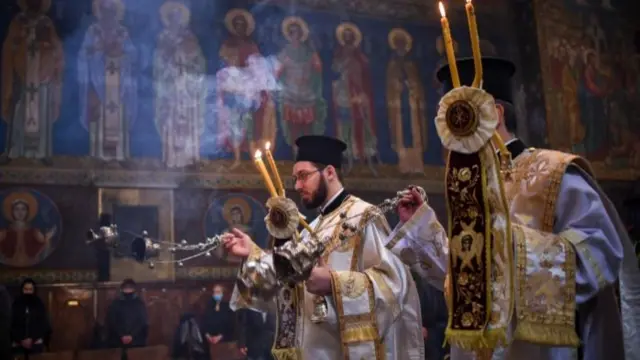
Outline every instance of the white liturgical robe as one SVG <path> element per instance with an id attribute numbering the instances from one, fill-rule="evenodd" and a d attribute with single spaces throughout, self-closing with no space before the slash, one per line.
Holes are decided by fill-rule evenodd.
<path id="1" fill-rule="evenodd" d="M 272 351 L 276 359 L 332 360 L 341 359 L 377 359 L 412 360 L 424 359 L 424 350 L 420 324 L 421 317 L 419 299 L 415 284 L 406 266 L 390 251 L 384 246 L 389 230 L 386 220 L 376 207 L 356 197 L 345 194 L 334 200 L 336 206 L 313 221 L 310 226 L 321 239 L 332 238 L 323 258 L 332 270 L 332 294 L 325 297 L 328 310 L 326 321 L 319 323 L 311 322 L 311 316 L 315 307 L 316 296 L 308 292 L 303 284 L 289 285 L 279 290 L 275 300 L 278 314 L 277 331 Z M 251 297 L 236 286 L 232 299 L 232 307 L 249 307 L 262 312 L 270 304 Z M 274 271 L 270 252 L 260 250 L 256 247 L 248 260 L 259 259 Z M 359 228 L 345 239 L 339 240 L 343 221 Z M 306 230 L 301 233 L 302 241 L 307 241 L 309 235 Z M 239 278 L 245 269 L 246 261 L 240 271 Z"/>

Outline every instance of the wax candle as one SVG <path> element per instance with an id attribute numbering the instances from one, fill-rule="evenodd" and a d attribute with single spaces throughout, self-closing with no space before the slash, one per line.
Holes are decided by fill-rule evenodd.
<path id="1" fill-rule="evenodd" d="M 483 71 L 481 55 L 480 43 L 480 39 L 478 34 L 476 18 L 475 14 L 475 10 L 471 0 L 466 0 L 465 10 L 466 10 L 471 42 L 473 58 L 474 58 L 474 66 L 475 74 L 472 86 L 480 88 L 483 76 Z"/>
<path id="2" fill-rule="evenodd" d="M 268 191 L 272 197 L 278 196 L 275 188 L 273 184 L 262 159 L 262 152 L 258 149 L 255 154 L 255 164 L 258 170 L 262 176 Z"/>
<path id="3" fill-rule="evenodd" d="M 439 2 L 439 8 L 441 15 L 441 23 L 447 58 L 449 64 L 452 81 L 454 88 L 460 87 L 460 82 L 454 50 L 452 37 L 450 31 L 449 23 L 446 17 L 446 14 L 444 6 L 442 2 Z"/>
<path id="4" fill-rule="evenodd" d="M 271 143 L 267 142 L 265 145 L 265 154 L 271 170 L 274 175 L 275 179 L 275 184 L 278 195 L 283 196 L 285 195 L 285 189 L 275 162 L 272 154 L 270 148 Z"/>

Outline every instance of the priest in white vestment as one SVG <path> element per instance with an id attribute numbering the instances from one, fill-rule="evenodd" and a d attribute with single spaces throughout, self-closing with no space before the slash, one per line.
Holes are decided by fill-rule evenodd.
<path id="1" fill-rule="evenodd" d="M 424 359 L 424 349 L 420 325 L 421 319 L 419 299 L 414 281 L 405 265 L 384 246 L 389 230 L 388 224 L 378 208 L 348 193 L 342 186 L 340 172 L 345 144 L 339 140 L 322 136 L 303 136 L 296 141 L 298 150 L 293 171 L 295 187 L 307 208 L 320 210 L 320 215 L 309 226 L 322 239 L 332 239 L 321 260 L 304 283 L 284 285 L 270 301 L 256 298 L 249 289 L 237 283 L 232 300 L 232 306 L 263 310 L 272 299 L 276 303 L 278 319 L 273 354 L 276 359 L 332 360 L 343 359 L 391 359 L 395 360 Z M 260 260 L 271 274 L 275 273 L 271 252 L 259 249 L 247 235 L 238 230 L 233 230 L 232 235 L 225 237 L 225 247 L 231 254 L 245 259 L 239 275 L 242 279 L 248 262 Z M 325 301 L 327 312 L 324 321 L 311 321 L 319 299 Z M 357 229 L 349 236 L 341 236 L 344 223 Z M 309 234 L 305 229 L 301 234 L 301 241 L 309 241 Z"/>

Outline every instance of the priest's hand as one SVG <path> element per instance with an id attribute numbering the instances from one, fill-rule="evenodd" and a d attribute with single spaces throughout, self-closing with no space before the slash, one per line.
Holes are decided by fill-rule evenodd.
<path id="1" fill-rule="evenodd" d="M 323 259 L 320 259 L 317 265 L 312 269 L 311 274 L 309 278 L 305 283 L 307 291 L 315 295 L 321 296 L 332 295 L 332 288 L 331 284 L 332 280 L 331 276 L 330 269 L 326 264 Z"/>
<path id="2" fill-rule="evenodd" d="M 424 202 L 424 200 L 420 194 L 417 189 L 412 187 L 409 192 L 409 193 L 404 195 L 398 202 L 397 211 L 400 221 L 404 223 L 410 220 L 417 210 L 421 207 Z"/>
<path id="3" fill-rule="evenodd" d="M 237 257 L 244 259 L 249 256 L 252 244 L 252 241 L 249 236 L 245 233 L 238 229 L 234 228 L 231 232 L 223 235 L 223 243 L 226 250 L 231 254 Z"/>

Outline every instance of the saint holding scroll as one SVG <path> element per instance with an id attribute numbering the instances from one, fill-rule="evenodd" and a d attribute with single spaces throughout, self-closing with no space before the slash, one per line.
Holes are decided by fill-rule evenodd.
<path id="1" fill-rule="evenodd" d="M 321 215 L 310 224 L 314 234 L 304 230 L 299 241 L 306 242 L 312 236 L 331 239 L 322 258 L 304 283 L 288 284 L 279 289 L 274 299 L 259 299 L 253 296 L 252 289 L 246 287 L 238 280 L 232 300 L 232 306 L 251 308 L 265 312 L 274 300 L 277 307 L 278 321 L 276 338 L 272 352 L 276 359 L 378 359 L 383 358 L 399 360 L 425 358 L 420 325 L 420 306 L 415 284 L 403 263 L 383 246 L 389 226 L 378 208 L 348 193 L 342 186 L 340 172 L 345 144 L 339 140 L 322 136 L 304 136 L 296 140 L 298 150 L 293 171 L 295 187 L 307 209 L 321 209 Z M 236 230 L 224 241 L 227 251 L 245 260 L 239 274 L 239 280 L 246 276 L 247 264 L 258 258 L 274 274 L 275 269 L 272 253 L 263 252 L 245 233 Z M 326 317 L 319 320 L 315 318 L 318 298 L 326 302 Z M 354 228 L 354 231 L 340 231 L 346 228 Z"/>

